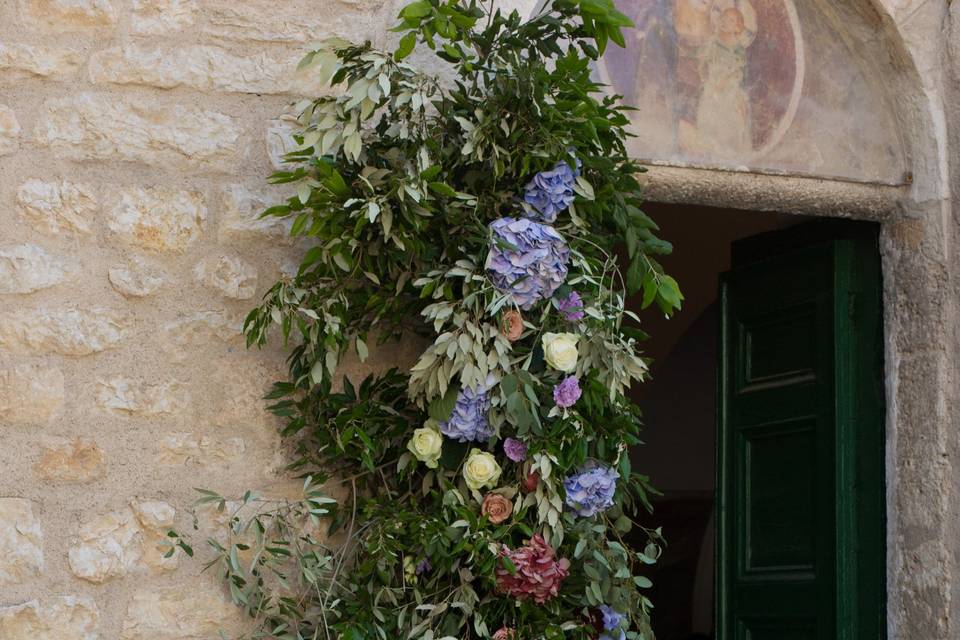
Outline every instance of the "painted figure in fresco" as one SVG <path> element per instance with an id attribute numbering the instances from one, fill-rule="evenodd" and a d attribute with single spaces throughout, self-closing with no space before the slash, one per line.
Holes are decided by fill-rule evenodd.
<path id="1" fill-rule="evenodd" d="M 703 47 L 700 60 L 700 73 L 703 82 L 696 117 L 696 136 L 691 151 L 726 157 L 743 157 L 753 150 L 750 112 L 751 107 L 746 85 L 747 50 L 757 35 L 756 14 L 749 0 L 715 0 L 711 9 L 711 41 Z"/>

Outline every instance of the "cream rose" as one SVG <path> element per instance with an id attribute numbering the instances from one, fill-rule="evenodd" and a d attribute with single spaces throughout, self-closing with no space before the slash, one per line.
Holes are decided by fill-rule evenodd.
<path id="1" fill-rule="evenodd" d="M 419 461 L 423 462 L 430 468 L 437 468 L 442 451 L 443 437 L 434 420 L 428 420 L 424 427 L 416 429 L 408 443 L 407 448 Z"/>
<path id="2" fill-rule="evenodd" d="M 579 335 L 568 333 L 545 333 L 542 339 L 545 360 L 552 367 L 560 371 L 568 373 L 575 371 L 578 356 L 577 344 L 579 339 Z"/>
<path id="3" fill-rule="evenodd" d="M 472 449 L 463 467 L 463 475 L 468 487 L 474 490 L 478 490 L 485 486 L 494 487 L 500 478 L 501 469 L 491 453 L 483 452 L 478 449 Z"/>

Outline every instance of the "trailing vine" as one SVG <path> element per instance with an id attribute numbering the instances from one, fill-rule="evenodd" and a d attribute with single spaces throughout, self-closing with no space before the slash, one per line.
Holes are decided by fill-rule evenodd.
<path id="1" fill-rule="evenodd" d="M 591 78 L 591 65 L 630 23 L 609 0 L 555 0 L 529 21 L 477 0 L 417 0 L 401 10 L 399 47 L 393 53 L 335 40 L 308 54 L 301 65 L 327 80 L 337 93 L 298 103 L 297 148 L 271 182 L 290 185 L 297 193 L 264 214 L 292 218 L 292 233 L 311 240 L 295 276 L 276 283 L 245 321 L 248 346 L 264 344 L 275 327 L 290 347 L 288 380 L 276 383 L 269 399 L 297 453 L 291 467 L 305 479 L 302 500 L 273 502 L 249 493 L 237 502 L 208 491 L 200 499 L 231 513 L 230 537 L 210 542 L 234 600 L 257 619 L 257 638 L 394 639 L 400 638 L 651 639 L 645 568 L 657 560 L 662 542 L 658 530 L 643 530 L 647 541 L 637 549 L 624 541 L 638 509 L 650 508 L 648 479 L 632 470 L 627 449 L 640 443 L 640 412 L 625 394 L 648 370 L 637 346 L 645 337 L 626 301 L 631 294 L 669 315 L 681 306 L 680 290 L 655 259 L 672 249 L 643 210 L 637 164 L 626 155 L 627 108 Z M 352 350 L 363 361 L 378 344 L 419 336 L 427 346 L 414 366 L 352 381 L 337 374 L 340 361 Z M 426 47 L 447 66 L 441 75 L 425 74 L 407 61 L 417 46 Z"/>

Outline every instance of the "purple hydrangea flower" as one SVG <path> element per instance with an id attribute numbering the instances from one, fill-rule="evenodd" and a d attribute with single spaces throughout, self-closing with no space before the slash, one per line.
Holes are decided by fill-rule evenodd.
<path id="1" fill-rule="evenodd" d="M 486 264 L 486 269 L 493 285 L 500 291 L 511 294 L 514 304 L 527 311 L 536 303 L 551 296 L 563 283 L 567 277 L 570 252 L 562 236 L 552 227 L 528 219 L 505 217 L 493 221 L 490 225 L 492 240 Z"/>
<path id="2" fill-rule="evenodd" d="M 423 558 L 416 566 L 415 570 L 415 574 L 419 576 L 432 570 L 432 566 L 428 558 Z"/>
<path id="3" fill-rule="evenodd" d="M 475 391 L 466 386 L 458 394 L 454 409 L 449 419 L 440 423 L 439 427 L 442 434 L 460 442 L 479 442 L 486 441 L 493 435 L 494 431 L 488 420 L 488 414 L 491 406 L 486 387 L 478 387 Z"/>
<path id="4" fill-rule="evenodd" d="M 559 300 L 556 303 L 557 308 L 563 315 L 566 320 L 572 322 L 581 320 L 584 316 L 584 305 L 581 297 L 576 291 L 572 291 L 567 297 Z"/>
<path id="5" fill-rule="evenodd" d="M 513 438 L 509 437 L 505 439 L 503 446 L 505 453 L 510 460 L 518 463 L 524 461 L 527 451 L 527 445 L 523 442 Z"/>
<path id="6" fill-rule="evenodd" d="M 558 162 L 553 169 L 537 173 L 525 187 L 524 199 L 540 216 L 532 215 L 528 216 L 547 223 L 554 223 L 559 213 L 568 208 L 574 200 L 574 188 L 575 180 L 579 176 L 582 163 L 577 158 L 575 170 L 565 161 Z"/>
<path id="7" fill-rule="evenodd" d="M 556 405 L 562 408 L 567 408 L 573 406 L 581 396 L 582 391 L 579 385 L 579 379 L 575 376 L 569 376 L 553 387 L 553 395 Z"/>
<path id="8" fill-rule="evenodd" d="M 601 605 L 599 607 L 603 617 L 603 626 L 605 630 L 614 632 L 615 634 L 603 633 L 598 640 L 625 640 L 625 633 L 622 626 L 625 616 L 607 605 Z"/>
<path id="9" fill-rule="evenodd" d="M 578 515 L 582 517 L 591 517 L 613 506 L 616 483 L 620 476 L 614 469 L 600 464 L 594 461 L 588 461 L 579 471 L 567 477 L 564 481 L 564 486 L 566 494 L 566 504 Z"/>

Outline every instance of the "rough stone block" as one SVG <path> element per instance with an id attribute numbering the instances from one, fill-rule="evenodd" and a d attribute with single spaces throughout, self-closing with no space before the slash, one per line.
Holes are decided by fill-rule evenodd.
<path id="1" fill-rule="evenodd" d="M 329 90 L 317 81 L 317 74 L 308 70 L 296 71 L 302 53 L 273 54 L 262 52 L 249 52 L 239 56 L 221 47 L 205 45 L 160 47 L 132 44 L 99 51 L 91 57 L 89 65 L 91 82 L 102 83 L 144 85 L 167 89 L 183 86 L 202 91 L 219 91 L 260 94 L 277 94 L 294 93 L 314 96 Z"/>
<path id="2" fill-rule="evenodd" d="M 20 0 L 21 15 L 30 26 L 46 30 L 63 31 L 114 26 L 117 22 L 118 12 L 113 0 Z"/>
<path id="3" fill-rule="evenodd" d="M 126 297 L 139 298 L 151 295 L 166 283 L 167 277 L 163 271 L 152 266 L 138 257 L 133 257 L 122 264 L 112 267 L 108 271 L 108 279 L 114 289 Z"/>
<path id="4" fill-rule="evenodd" d="M 55 353 L 64 355 L 81 356 L 99 352 L 113 347 L 124 337 L 127 320 L 125 316 L 116 311 L 101 308 L 85 309 L 75 309 L 61 310 L 38 309 L 34 310 L 21 309 L 0 314 L 0 347 L 16 351 L 43 354 Z"/>
<path id="5" fill-rule="evenodd" d="M 139 35 L 159 35 L 177 32 L 194 25 L 197 8 L 195 0 L 133 0 L 130 24 L 133 32 Z"/>
<path id="6" fill-rule="evenodd" d="M 103 453 L 95 442 L 77 439 L 74 442 L 57 446 L 46 446 L 42 448 L 40 460 L 33 467 L 34 471 L 40 478 L 50 481 L 79 484 L 89 483 L 102 478 L 106 475 L 106 465 Z"/>
<path id="7" fill-rule="evenodd" d="M 268 238 L 284 240 L 291 243 L 295 240 L 288 235 L 292 224 L 291 219 L 273 217 L 259 218 L 260 214 L 267 208 L 282 202 L 284 192 L 279 189 L 252 191 L 240 184 L 233 184 L 222 187 L 222 214 L 218 231 L 219 242 L 242 241 L 249 242 Z"/>
<path id="8" fill-rule="evenodd" d="M 17 201 L 19 214 L 36 230 L 49 235 L 64 233 L 87 234 L 91 232 L 93 220 L 99 210 L 99 205 L 93 191 L 90 187 L 65 181 L 48 181 L 32 179 L 22 183 L 17 192 Z"/>
<path id="9" fill-rule="evenodd" d="M 251 298 L 255 295 L 258 275 L 256 268 L 237 256 L 222 255 L 206 258 L 197 264 L 194 271 L 195 280 L 200 283 L 210 288 L 218 291 L 226 298 L 245 300 Z"/>
<path id="10" fill-rule="evenodd" d="M 40 523 L 33 513 L 33 505 L 29 500 L 18 498 L 0 498 L 0 584 L 17 584 L 39 575 L 44 568 L 43 545 L 43 535 Z"/>
<path id="11" fill-rule="evenodd" d="M 18 140 L 21 130 L 20 125 L 13 110 L 5 105 L 0 105 L 0 156 L 8 155 L 17 151 L 19 146 Z"/>
<path id="12" fill-rule="evenodd" d="M 206 640 L 219 637 L 218 630 L 223 629 L 228 635 L 240 628 L 240 615 L 237 608 L 230 605 L 219 591 L 201 578 L 188 583 L 166 587 L 157 587 L 136 591 L 130 600 L 120 636 L 121 640 Z"/>
<path id="13" fill-rule="evenodd" d="M 54 256 L 38 246 L 29 243 L 4 247 L 0 246 L 0 294 L 25 294 L 55 286 L 76 277 L 80 270 L 79 261 L 68 257 Z"/>
<path id="14" fill-rule="evenodd" d="M 320 5 L 309 0 L 295 0 L 286 5 L 284 11 L 278 11 L 275 3 L 270 0 L 247 0 L 241 3 L 228 0 L 207 0 L 202 8 L 207 17 L 202 31 L 207 35 L 218 39 L 282 43 L 306 43 L 334 36 L 338 36 L 352 41 L 379 40 L 386 31 L 386 24 L 381 20 L 377 20 L 373 9 L 381 7 L 383 3 L 376 0 L 360 0 L 356 2 L 325 2 Z"/>
<path id="15" fill-rule="evenodd" d="M 55 48 L 48 48 L 20 43 L 0 42 L 0 83 L 18 82 L 26 79 L 40 77 L 55 80 L 62 80 L 67 79 L 74 75 L 81 63 L 81 59 L 78 53 L 67 50 Z"/>
<path id="16" fill-rule="evenodd" d="M 166 548 L 161 546 L 167 531 L 173 524 L 175 510 L 165 502 L 141 502 L 132 504 L 130 508 L 100 516 L 82 525 L 78 533 L 78 539 L 71 546 L 68 553 L 68 559 L 71 570 L 77 577 L 98 584 L 136 572 L 166 573 L 173 570 L 179 565 L 179 553 L 165 559 Z"/>
<path id="17" fill-rule="evenodd" d="M 47 424 L 63 405 L 65 394 L 63 372 L 58 368 L 39 365 L 20 364 L 9 368 L 0 368 L 0 419 L 6 423 L 23 424 Z"/>
<path id="18" fill-rule="evenodd" d="M 182 252 L 200 237 L 205 226 L 207 210 L 199 193 L 187 191 L 164 189 L 137 189 L 122 190 L 118 204 L 110 211 L 107 224 L 111 232 L 125 243 L 156 252 Z"/>
<path id="19" fill-rule="evenodd" d="M 175 414 L 183 410 L 187 403 L 186 395 L 179 384 L 174 382 L 155 384 L 123 378 L 115 378 L 108 381 L 102 381 L 98 383 L 97 405 L 106 410 L 131 415 L 153 416 L 167 414 Z"/>
<path id="20" fill-rule="evenodd" d="M 60 596 L 42 603 L 34 600 L 18 605 L 0 608 L 0 637 L 4 640 L 101 640 L 98 632 L 99 612 L 95 603 L 91 598 L 71 596 Z"/>
<path id="21" fill-rule="evenodd" d="M 246 447 L 244 440 L 238 437 L 234 437 L 222 439 L 209 436 L 185 432 L 171 433 L 160 440 L 157 460 L 158 464 L 178 466 L 189 464 L 194 464 L 202 466 L 224 466 L 237 459 L 244 454 Z"/>
<path id="22" fill-rule="evenodd" d="M 80 94 L 72 97 L 51 99 L 42 108 L 35 130 L 36 141 L 71 159 L 126 160 L 167 167 L 173 164 L 190 167 L 203 166 L 231 171 L 242 158 L 239 127 L 234 119 L 224 114 L 181 104 L 170 106 L 100 94 Z"/>

